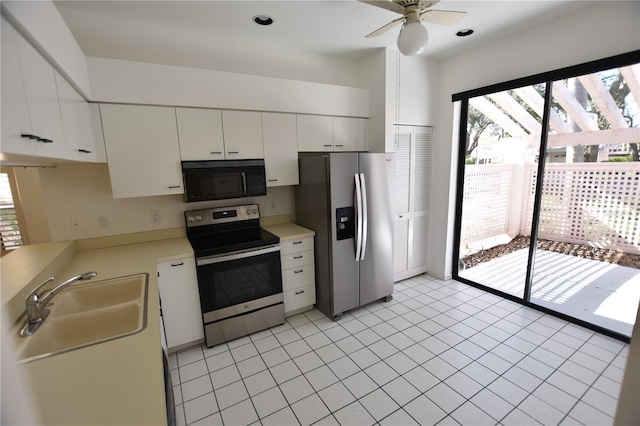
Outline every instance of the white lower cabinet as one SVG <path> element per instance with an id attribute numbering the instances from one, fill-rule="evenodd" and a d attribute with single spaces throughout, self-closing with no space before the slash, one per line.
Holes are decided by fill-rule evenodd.
<path id="1" fill-rule="evenodd" d="M 301 238 L 281 241 L 281 260 L 284 298 L 285 316 L 293 315 L 311 308 L 316 303 L 315 282 L 315 273 L 314 246 L 313 237 Z"/>
<path id="2" fill-rule="evenodd" d="M 169 352 L 173 352 L 186 346 L 200 341 L 204 338 L 203 323 L 198 290 L 196 269 L 194 257 L 187 257 L 176 260 L 157 263 L 158 281 L 165 332 Z"/>

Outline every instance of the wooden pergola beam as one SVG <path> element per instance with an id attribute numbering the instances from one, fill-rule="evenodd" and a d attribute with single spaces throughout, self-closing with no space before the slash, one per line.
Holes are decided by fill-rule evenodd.
<path id="1" fill-rule="evenodd" d="M 548 136 L 547 147 L 552 148 L 583 145 L 581 146 L 596 145 L 619 145 L 627 143 L 636 143 L 640 142 L 640 128 L 634 127 L 628 128 L 577 132 L 573 133 L 549 134 Z"/>
<path id="2" fill-rule="evenodd" d="M 526 103 L 542 118 L 544 111 L 544 98 L 531 86 L 519 87 L 521 88 L 514 89 L 514 93 Z M 564 133 L 569 131 L 566 123 L 558 113 L 552 109 L 550 116 L 550 125 L 552 129 L 559 133 Z"/>
<path id="3" fill-rule="evenodd" d="M 625 128 L 629 126 L 616 103 L 611 94 L 598 74 L 591 74 L 578 77 L 579 80 L 585 88 L 600 111 L 610 124 L 613 129 Z"/>
<path id="4" fill-rule="evenodd" d="M 519 123 L 531 134 L 541 134 L 541 124 L 520 104 L 506 91 L 486 95 L 491 99 L 501 108 L 505 111 Z"/>
<path id="5" fill-rule="evenodd" d="M 598 130 L 598 126 L 591 118 L 585 109 L 580 104 L 566 86 L 560 81 L 555 81 L 553 84 L 553 97 L 563 108 L 567 114 L 571 117 L 582 130 L 587 131 L 593 131 Z"/>
<path id="6" fill-rule="evenodd" d="M 511 135 L 517 137 L 523 137 L 528 135 L 522 127 L 521 127 L 502 111 L 484 97 L 482 96 L 469 99 L 469 103 Z"/>
<path id="7" fill-rule="evenodd" d="M 636 103 L 640 105 L 640 65 L 639 64 L 619 68 L 620 73 L 622 74 L 625 80 Z"/>

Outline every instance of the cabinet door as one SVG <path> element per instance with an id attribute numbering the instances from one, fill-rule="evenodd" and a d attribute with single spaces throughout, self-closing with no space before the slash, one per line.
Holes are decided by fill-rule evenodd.
<path id="1" fill-rule="evenodd" d="M 1 88 L 0 92 L 1 100 L 1 147 L 3 153 L 11 153 L 31 155 L 36 155 L 36 141 L 20 135 L 25 134 L 31 134 L 31 125 L 17 48 L 15 36 L 15 31 L 3 17 L 0 25 L 1 35 L 1 62 L 2 66 L 1 75 Z"/>
<path id="2" fill-rule="evenodd" d="M 295 185 L 299 184 L 298 168 L 296 115 L 292 114 L 263 113 L 262 116 L 264 151 L 267 183 L 269 187 L 274 186 Z"/>
<path id="3" fill-rule="evenodd" d="M 264 154 L 262 134 L 262 116 L 260 112 L 235 111 L 222 111 L 223 131 L 224 137 L 225 155 L 227 160 L 240 159 L 259 159 L 264 158 Z"/>
<path id="4" fill-rule="evenodd" d="M 177 128 L 174 108 L 126 105 L 102 104 L 100 106 L 110 176 L 114 198 L 120 198 L 174 194 L 183 193 L 180 158 L 177 136 Z"/>
<path id="5" fill-rule="evenodd" d="M 185 161 L 220 160 L 225 159 L 224 144 L 222 122 L 222 112 L 219 110 L 184 108 L 176 108 L 176 113 L 181 160 Z"/>
<path id="6" fill-rule="evenodd" d="M 65 158 L 66 152 L 63 129 L 54 70 L 52 66 L 21 36 L 16 32 L 16 39 L 27 99 L 33 134 L 39 136 L 40 140 L 36 147 L 36 155 L 45 157 Z"/>
<path id="7" fill-rule="evenodd" d="M 203 325 L 196 274 L 195 261 L 193 257 L 189 257 L 173 261 L 159 262 L 157 266 L 158 274 L 158 283 L 162 308 L 162 312 L 167 341 L 167 345 L 170 349 L 182 345 L 203 339 Z"/>
<path id="8" fill-rule="evenodd" d="M 365 119 L 344 117 L 333 117 L 333 133 L 334 151 L 365 151 Z"/>
<path id="9" fill-rule="evenodd" d="M 100 108 L 99 104 L 91 103 L 89 107 L 94 144 L 95 157 L 94 161 L 100 163 L 107 163 L 104 139 L 101 116 L 100 115 Z"/>
<path id="10" fill-rule="evenodd" d="M 57 71 L 55 75 L 57 86 L 65 140 L 66 152 L 66 158 L 73 160 L 86 161 L 95 161 L 96 157 L 95 146 L 91 121 L 91 114 L 89 109 L 89 105 L 76 91 Z"/>
<path id="11" fill-rule="evenodd" d="M 305 152 L 333 151 L 333 118 L 327 116 L 297 115 L 298 151 Z"/>

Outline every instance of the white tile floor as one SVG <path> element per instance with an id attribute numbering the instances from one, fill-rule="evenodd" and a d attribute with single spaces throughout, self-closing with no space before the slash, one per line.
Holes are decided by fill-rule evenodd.
<path id="1" fill-rule="evenodd" d="M 629 347 L 621 342 L 454 281 L 442 281 L 423 275 L 396 284 L 393 301 L 373 304 L 344 315 L 340 321 L 335 323 L 316 310 L 288 318 L 286 324 L 211 348 L 198 346 L 169 356 L 178 424 L 347 425 L 494 425 L 573 424 L 612 425 Z"/>

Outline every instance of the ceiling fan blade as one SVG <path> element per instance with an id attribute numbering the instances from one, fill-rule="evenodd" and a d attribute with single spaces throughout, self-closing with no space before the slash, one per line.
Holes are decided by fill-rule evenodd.
<path id="1" fill-rule="evenodd" d="M 394 2 L 386 0 L 359 0 L 360 2 L 379 7 L 388 10 L 401 14 L 404 14 L 405 8 L 402 6 Z"/>
<path id="2" fill-rule="evenodd" d="M 365 36 L 365 38 L 370 38 L 378 36 L 388 31 L 402 22 L 402 21 L 406 18 L 402 17 L 394 20 L 390 22 L 371 33 Z"/>
<path id="3" fill-rule="evenodd" d="M 423 21 L 436 24 L 445 25 L 451 26 L 457 24 L 460 20 L 466 16 L 466 12 L 455 11 L 437 10 L 426 10 L 420 15 L 420 19 Z"/>

